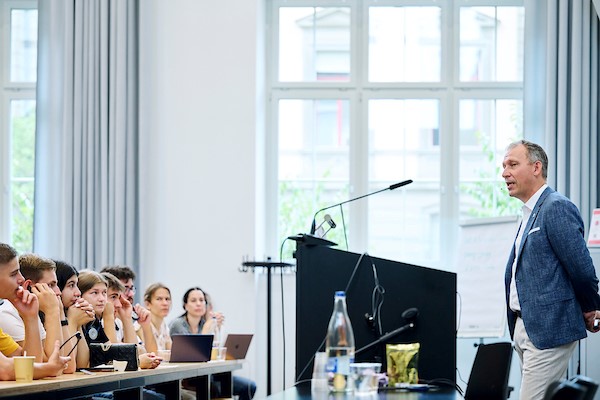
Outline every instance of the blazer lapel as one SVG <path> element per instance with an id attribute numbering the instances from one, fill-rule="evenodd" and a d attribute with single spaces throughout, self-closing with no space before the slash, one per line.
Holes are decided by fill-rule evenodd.
<path id="1" fill-rule="evenodd" d="M 541 208 L 548 195 L 554 191 L 548 186 L 541 195 L 533 209 L 526 226 L 523 232 L 523 236 L 522 236 L 518 254 L 518 258 L 520 259 L 522 254 L 522 250 L 526 241 L 528 237 L 528 234 L 535 222 L 539 214 Z"/>

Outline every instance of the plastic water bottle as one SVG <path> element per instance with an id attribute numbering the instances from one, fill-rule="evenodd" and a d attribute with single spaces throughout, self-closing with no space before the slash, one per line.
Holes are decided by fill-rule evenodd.
<path id="1" fill-rule="evenodd" d="M 344 392 L 352 390 L 352 386 L 349 381 L 350 373 L 350 364 L 354 361 L 355 345 L 353 331 L 347 311 L 345 291 L 337 291 L 335 294 L 333 311 L 328 328 L 326 342 L 328 385 L 330 391 L 337 392 Z"/>
<path id="2" fill-rule="evenodd" d="M 222 345 L 221 340 L 221 330 L 218 325 L 216 316 L 213 315 L 211 319 L 212 319 L 212 328 L 213 340 L 212 347 L 211 360 L 215 360 L 219 359 L 219 352 Z"/>

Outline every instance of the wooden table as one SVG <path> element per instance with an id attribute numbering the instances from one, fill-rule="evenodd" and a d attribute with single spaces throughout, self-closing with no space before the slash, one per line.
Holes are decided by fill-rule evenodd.
<path id="1" fill-rule="evenodd" d="M 198 399 L 209 399 L 211 381 L 218 381 L 221 385 L 221 393 L 223 397 L 232 397 L 231 372 L 241 368 L 243 360 L 232 361 L 220 361 L 197 363 L 165 363 L 154 369 L 148 369 L 124 372 L 94 372 L 92 376 L 81 372 L 62 375 L 58 377 L 41 379 L 28 383 L 18 383 L 14 381 L 0 382 L 0 398 L 43 400 L 53 399 L 60 400 L 90 395 L 103 392 L 114 391 L 115 399 L 142 399 L 142 387 L 150 385 L 158 391 L 165 394 L 168 399 L 179 400 L 181 380 L 186 378 L 195 385 Z"/>

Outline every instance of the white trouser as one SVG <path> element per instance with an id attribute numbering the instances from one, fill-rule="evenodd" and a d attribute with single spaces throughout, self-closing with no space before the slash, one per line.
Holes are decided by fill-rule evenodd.
<path id="1" fill-rule="evenodd" d="M 569 361 L 576 346 L 577 341 L 553 348 L 542 350 L 535 347 L 530 340 L 528 336 L 521 318 L 517 318 L 514 334 L 514 338 L 515 348 L 521 360 L 522 379 L 519 400 L 543 400 L 547 387 L 553 382 L 564 378 L 568 365 Z"/>

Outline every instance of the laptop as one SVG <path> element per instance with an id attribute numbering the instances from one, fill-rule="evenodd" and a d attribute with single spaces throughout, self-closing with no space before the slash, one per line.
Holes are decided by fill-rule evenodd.
<path id="1" fill-rule="evenodd" d="M 226 360 L 240 360 L 245 359 L 248 350 L 252 339 L 254 334 L 228 334 L 224 345 L 227 349 Z"/>
<path id="2" fill-rule="evenodd" d="M 175 334 L 171 336 L 172 342 L 171 349 L 170 362 L 205 362 L 210 360 L 213 340 L 213 335 L 191 334 Z"/>

